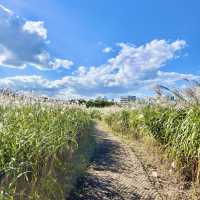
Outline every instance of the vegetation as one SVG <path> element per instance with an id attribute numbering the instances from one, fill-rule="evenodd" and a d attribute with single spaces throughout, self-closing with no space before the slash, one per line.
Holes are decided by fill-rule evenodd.
<path id="1" fill-rule="evenodd" d="M 40 102 L 41 100 L 34 98 L 26 102 L 27 96 L 17 96 L 6 91 L 0 101 L 0 199 L 4 200 L 21 199 L 52 199 L 65 199 L 72 189 L 78 177 L 83 173 L 93 149 L 95 143 L 92 132 L 93 124 L 93 120 L 101 120 L 103 115 L 104 120 L 107 124 L 115 133 L 132 138 L 147 136 L 154 139 L 164 150 L 167 154 L 176 164 L 187 181 L 200 181 L 200 97 L 196 93 L 196 88 L 187 89 L 185 95 L 177 90 L 171 90 L 163 86 L 161 86 L 156 89 L 160 103 L 156 102 L 137 106 L 133 109 L 114 107 L 106 107 L 115 104 L 101 99 L 78 102 L 84 105 L 89 109 L 79 108 L 73 104 L 74 107 L 65 104 L 65 102 L 58 102 L 53 100 Z M 163 95 L 162 90 L 170 92 L 176 97 L 175 101 L 169 103 L 162 99 Z"/>
<path id="2" fill-rule="evenodd" d="M 65 199 L 66 196 L 70 191 L 78 175 L 83 172 L 90 150 L 92 150 L 92 144 L 93 140 L 91 134 L 91 129 L 93 124 L 90 116 L 83 110 L 75 108 L 64 108 L 60 106 L 47 106 L 39 104 L 32 104 L 34 105 L 14 106 L 0 106 L 0 192 L 0 199 L 26 199 L 27 196 L 30 199 Z"/>
<path id="3" fill-rule="evenodd" d="M 105 121 L 112 130 L 117 133 L 123 136 L 136 137 L 146 135 L 150 136 L 152 138 L 160 144 L 170 158 L 174 160 L 180 171 L 184 176 L 187 181 L 196 181 L 200 182 L 200 110 L 199 97 L 197 93 L 195 93 L 199 88 L 199 84 L 197 88 L 190 88 L 185 91 L 181 93 L 176 90 L 171 90 L 163 86 L 157 88 L 158 97 L 161 99 L 162 95 L 161 89 L 169 91 L 177 98 L 173 105 L 165 102 L 165 104 L 159 103 L 144 106 L 139 109 L 138 108 L 133 110 L 124 109 L 120 111 L 112 113 L 108 113 L 104 118 Z"/>
<path id="4" fill-rule="evenodd" d="M 109 101 L 101 99 L 98 99 L 94 100 L 90 100 L 86 102 L 86 106 L 87 108 L 92 107 L 96 107 L 101 108 L 114 105 L 114 102 Z"/>
<path id="5" fill-rule="evenodd" d="M 129 111 L 125 110 L 121 111 L 105 116 L 105 121 L 114 131 L 123 135 L 132 136 L 141 136 L 145 133 L 152 137 L 161 144 L 171 158 L 175 160 L 181 170 L 187 179 L 194 180 L 199 178 L 200 162 L 200 109 L 197 105 L 189 108 L 177 109 L 169 107 L 152 106 L 148 106 L 143 109 L 139 111 Z"/>
<path id="6" fill-rule="evenodd" d="M 147 107 L 144 111 L 144 118 L 145 124 L 149 131 L 148 133 L 150 134 L 163 145 L 166 149 L 168 153 L 171 158 L 175 159 L 179 167 L 187 179 L 198 179 L 200 174 L 199 173 L 200 165 L 199 167 L 200 153 L 200 109 L 198 106 L 192 107 L 178 110 L 173 108 Z"/>
<path id="7" fill-rule="evenodd" d="M 97 109 L 91 108 L 92 109 L 88 109 L 87 111 L 90 117 L 94 120 L 101 120 L 102 119 L 102 115 L 101 111 Z"/>

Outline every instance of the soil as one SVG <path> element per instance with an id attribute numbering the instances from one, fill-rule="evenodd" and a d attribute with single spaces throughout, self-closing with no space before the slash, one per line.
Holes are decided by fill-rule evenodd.
<path id="1" fill-rule="evenodd" d="M 96 148 L 91 164 L 88 169 L 86 175 L 79 180 L 78 189 L 71 196 L 68 200 L 141 200 L 158 200 L 163 199 L 162 196 L 156 188 L 150 178 L 143 165 L 129 145 L 125 143 L 120 139 L 107 131 L 98 124 L 96 128 L 96 135 L 97 143 Z"/>
<path id="2" fill-rule="evenodd" d="M 130 147 L 140 161 L 150 180 L 156 189 L 161 195 L 163 200 L 199 200 L 200 198 L 198 190 L 199 186 L 197 185 L 192 187 L 192 183 L 184 180 L 184 176 L 180 174 L 175 164 L 174 168 L 174 162 L 168 158 L 161 148 L 160 150 L 158 145 L 150 143 L 151 144 L 143 144 L 145 143 L 144 139 L 140 139 L 134 140 L 128 141 Z"/>

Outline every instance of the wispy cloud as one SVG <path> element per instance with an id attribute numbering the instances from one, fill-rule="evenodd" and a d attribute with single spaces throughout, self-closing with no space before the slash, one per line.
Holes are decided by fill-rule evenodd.
<path id="1" fill-rule="evenodd" d="M 4 12 L 8 14 L 13 15 L 13 12 L 7 8 L 0 4 L 0 9 Z"/>

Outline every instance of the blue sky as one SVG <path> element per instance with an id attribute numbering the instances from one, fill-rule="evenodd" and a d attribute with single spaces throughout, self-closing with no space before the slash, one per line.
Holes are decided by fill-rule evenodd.
<path id="1" fill-rule="evenodd" d="M 200 79 L 200 61 L 199 57 L 200 47 L 200 14 L 198 9 L 200 5 L 200 1 L 172 0 L 165 1 L 157 0 L 123 0 L 82 0 L 64 1 L 42 0 L 0 0 L 0 6 L 0 87 L 10 87 L 17 90 L 35 91 L 39 93 L 63 98 L 78 97 L 95 97 L 101 95 L 111 97 L 116 97 L 127 94 L 148 95 L 156 84 L 163 84 L 172 87 L 180 86 L 180 80 L 184 78 L 195 79 Z"/>

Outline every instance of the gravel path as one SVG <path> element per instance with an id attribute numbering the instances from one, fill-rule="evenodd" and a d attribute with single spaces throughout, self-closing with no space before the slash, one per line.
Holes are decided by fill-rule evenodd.
<path id="1" fill-rule="evenodd" d="M 74 194 L 70 197 L 70 200 L 141 200 L 139 199 L 148 200 L 158 200 L 162 199 L 149 180 L 148 177 L 141 164 L 130 147 L 123 143 L 116 137 L 109 133 L 105 132 L 101 126 L 97 125 L 96 129 L 97 139 L 97 145 L 92 162 L 89 168 L 85 177 L 80 181 L 79 188 L 78 192 Z"/>

